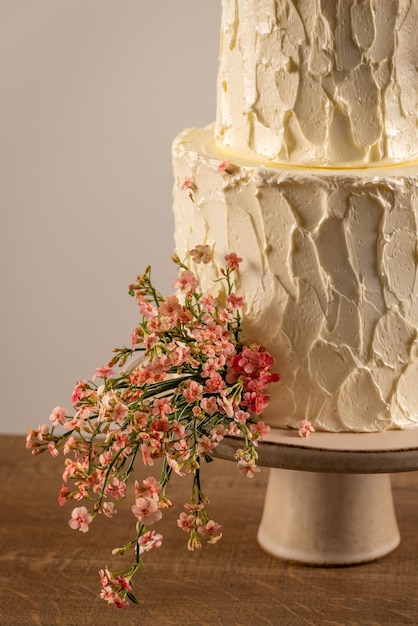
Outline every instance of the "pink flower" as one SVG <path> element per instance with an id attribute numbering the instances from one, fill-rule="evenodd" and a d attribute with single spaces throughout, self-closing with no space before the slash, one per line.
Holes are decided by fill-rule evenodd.
<path id="1" fill-rule="evenodd" d="M 59 489 L 58 502 L 61 507 L 62 506 L 68 501 L 68 498 L 70 493 L 70 489 L 64 485 Z"/>
<path id="2" fill-rule="evenodd" d="M 142 444 L 141 445 L 141 449 L 142 457 L 144 465 L 148 466 L 146 465 L 152 466 L 154 465 L 154 461 L 152 457 L 152 450 L 148 444 L 144 443 Z"/>
<path id="3" fill-rule="evenodd" d="M 161 314 L 169 316 L 173 315 L 177 317 L 183 312 L 183 308 L 179 302 L 178 298 L 174 295 L 166 297 L 160 305 L 158 310 Z"/>
<path id="4" fill-rule="evenodd" d="M 199 453 L 203 455 L 206 454 L 212 454 L 213 448 L 217 447 L 217 443 L 208 438 L 205 434 L 204 436 L 199 437 L 198 442 L 198 449 Z"/>
<path id="5" fill-rule="evenodd" d="M 218 166 L 217 170 L 219 171 L 217 172 L 221 172 L 225 171 L 228 172 L 229 164 L 227 160 L 223 160 Z"/>
<path id="6" fill-rule="evenodd" d="M 50 433 L 49 425 L 45 423 L 43 425 L 39 425 L 37 432 L 36 430 L 37 437 L 39 441 L 43 441 L 46 436 Z"/>
<path id="7" fill-rule="evenodd" d="M 199 283 L 194 274 L 189 270 L 181 272 L 180 276 L 177 278 L 173 284 L 173 288 L 179 290 L 183 293 L 190 294 L 196 291 L 196 290 L 199 285 Z"/>
<path id="8" fill-rule="evenodd" d="M 109 518 L 113 517 L 117 512 L 117 511 L 114 506 L 114 502 L 105 502 L 103 505 L 102 510 L 105 516 Z"/>
<path id="9" fill-rule="evenodd" d="M 226 428 L 222 424 L 218 424 L 218 425 L 211 429 L 210 433 L 212 440 L 219 443 L 223 439 L 226 432 Z"/>
<path id="10" fill-rule="evenodd" d="M 198 402 L 202 398 L 203 386 L 196 381 L 192 380 L 190 381 L 186 381 L 182 390 L 182 394 L 186 400 L 190 403 Z"/>
<path id="11" fill-rule="evenodd" d="M 211 397 L 206 397 L 201 400 L 200 405 L 204 412 L 208 414 L 208 415 L 212 415 L 217 412 L 218 408 L 217 399 L 213 396 L 209 396 Z"/>
<path id="12" fill-rule="evenodd" d="M 192 409 L 192 413 L 194 417 L 199 417 L 201 414 L 202 410 L 200 406 L 195 405 Z"/>
<path id="13" fill-rule="evenodd" d="M 186 532 L 190 532 L 191 530 L 195 528 L 195 516 L 191 514 L 188 514 L 184 512 L 181 512 L 178 519 L 177 524 L 180 528 Z"/>
<path id="14" fill-rule="evenodd" d="M 67 455 L 70 451 L 72 449 L 76 447 L 77 445 L 77 440 L 74 436 L 70 436 L 65 443 L 63 449 L 64 455 Z"/>
<path id="15" fill-rule="evenodd" d="M 214 313 L 215 311 L 215 307 L 216 303 L 215 299 L 211 296 L 204 296 L 202 295 L 199 299 L 199 304 L 203 311 L 207 313 Z"/>
<path id="16" fill-rule="evenodd" d="M 182 189 L 184 190 L 191 189 L 189 190 L 194 190 L 196 187 L 194 182 L 192 178 L 190 177 L 186 177 L 188 178 L 185 178 L 181 186 Z"/>
<path id="17" fill-rule="evenodd" d="M 128 433 L 117 430 L 114 435 L 113 450 L 124 450 L 125 456 L 131 452 L 131 448 L 129 444 L 129 437 Z"/>
<path id="18" fill-rule="evenodd" d="M 132 587 L 128 578 L 126 577 L 118 576 L 117 579 L 117 584 L 122 588 L 120 589 L 130 590 L 133 588 Z"/>
<path id="19" fill-rule="evenodd" d="M 255 440 L 262 441 L 266 435 L 270 432 L 270 427 L 260 420 L 255 424 L 251 424 L 250 428 L 251 432 L 253 435 Z"/>
<path id="20" fill-rule="evenodd" d="M 71 514 L 71 518 L 69 521 L 69 526 L 73 529 L 78 530 L 85 533 L 89 530 L 89 525 L 92 520 L 92 516 L 87 510 L 85 506 L 74 508 Z"/>
<path id="21" fill-rule="evenodd" d="M 222 413 L 224 412 L 227 416 L 227 417 L 232 418 L 234 415 L 234 406 L 232 400 L 226 397 L 219 397 L 217 401 L 220 409 L 221 414 Z"/>
<path id="22" fill-rule="evenodd" d="M 132 513 L 136 516 L 139 521 L 145 525 L 151 525 L 161 519 L 162 515 L 161 511 L 158 507 L 158 505 L 154 499 L 150 498 L 138 497 L 140 498 L 136 498 L 135 505 L 131 506 Z"/>
<path id="23" fill-rule="evenodd" d="M 204 364 L 202 368 L 202 377 L 211 377 L 218 373 L 218 370 L 224 366 L 226 361 L 225 357 L 221 356 L 216 358 L 209 358 Z"/>
<path id="24" fill-rule="evenodd" d="M 181 472 L 179 464 L 177 461 L 167 454 L 166 459 L 167 463 L 176 474 L 180 476 L 184 476 L 184 472 Z"/>
<path id="25" fill-rule="evenodd" d="M 258 468 L 254 462 L 248 462 L 242 459 L 241 458 L 238 462 L 238 471 L 245 476 L 249 478 L 252 478 L 256 472 L 260 472 L 260 468 Z"/>
<path id="26" fill-rule="evenodd" d="M 250 413 L 247 412 L 240 409 L 236 411 L 235 410 L 234 418 L 236 422 L 243 424 L 247 423 L 246 422 L 250 417 Z"/>
<path id="27" fill-rule="evenodd" d="M 86 380 L 81 380 L 83 381 L 78 381 L 73 391 L 71 398 L 71 402 L 74 404 L 83 398 L 86 384 Z"/>
<path id="28" fill-rule="evenodd" d="M 153 415 L 158 415 L 163 418 L 164 417 L 172 412 L 172 408 L 167 399 L 165 398 L 155 398 L 153 404 L 153 406 L 152 411 Z"/>
<path id="29" fill-rule="evenodd" d="M 125 608 L 129 605 L 128 601 L 122 598 L 114 588 L 115 585 L 120 588 L 117 581 L 113 580 L 110 580 L 108 585 L 103 585 L 100 595 L 100 598 L 104 600 L 109 604 L 113 604 L 117 609 L 121 609 Z"/>
<path id="30" fill-rule="evenodd" d="M 302 437 L 307 437 L 311 434 L 309 433 L 315 432 L 315 430 L 310 421 L 309 421 L 305 419 L 304 420 L 298 421 L 296 425 L 296 426 L 299 430 L 299 435 Z"/>
<path id="31" fill-rule="evenodd" d="M 218 523 L 213 520 L 209 520 L 206 524 L 198 526 L 198 532 L 201 534 L 216 535 L 220 535 L 220 532 L 222 528 L 222 526 Z"/>
<path id="32" fill-rule="evenodd" d="M 101 366 L 103 367 L 96 368 L 96 373 L 92 378 L 93 382 L 96 378 L 106 378 L 111 376 L 115 374 L 114 373 L 113 369 L 107 366 Z"/>
<path id="33" fill-rule="evenodd" d="M 232 362 L 232 366 L 237 372 L 241 372 L 247 374 L 253 374 L 265 367 L 264 353 L 260 352 L 259 350 L 248 347 L 244 347 L 242 351 L 233 357 Z"/>
<path id="34" fill-rule="evenodd" d="M 202 503 L 198 503 L 198 504 L 191 502 L 193 503 L 186 503 L 184 504 L 184 508 L 188 511 L 198 511 L 203 510 L 205 505 Z"/>
<path id="35" fill-rule="evenodd" d="M 55 458 L 58 456 L 59 452 L 54 441 L 50 441 L 48 444 L 48 451 L 50 452 L 51 456 Z"/>
<path id="36" fill-rule="evenodd" d="M 243 259 L 233 252 L 231 252 L 225 256 L 225 259 L 227 263 L 227 267 L 231 270 L 237 270 L 239 269 L 239 265 L 243 260 Z"/>
<path id="37" fill-rule="evenodd" d="M 67 414 L 68 413 L 67 409 L 59 406 L 58 406 L 53 409 L 53 410 L 49 418 L 52 423 L 53 426 L 56 427 L 59 425 L 63 425 L 65 423 Z"/>
<path id="38" fill-rule="evenodd" d="M 136 480 L 135 485 L 135 489 L 137 497 L 143 497 L 152 498 L 158 502 L 158 495 L 162 489 L 162 485 L 157 481 L 155 477 L 151 476 L 143 480 L 143 486 L 140 486 Z"/>
<path id="39" fill-rule="evenodd" d="M 150 303 L 143 299 L 142 298 L 139 302 L 139 309 L 141 314 L 145 319 L 149 320 L 157 316 L 158 314 L 157 308 Z"/>
<path id="40" fill-rule="evenodd" d="M 243 307 L 245 303 L 245 301 L 243 297 L 239 295 L 232 293 L 227 297 L 227 305 L 229 309 L 233 310 L 237 310 Z"/>
<path id="41" fill-rule="evenodd" d="M 236 436 L 240 436 L 241 434 L 241 432 L 236 422 L 232 422 L 229 424 L 229 428 L 227 432 L 228 435 Z"/>
<path id="42" fill-rule="evenodd" d="M 104 569 L 103 571 L 103 569 L 99 570 L 99 574 L 102 586 L 105 587 L 114 582 L 112 575 L 108 568 Z"/>
<path id="43" fill-rule="evenodd" d="M 106 466 L 111 462 L 113 458 L 113 454 L 111 450 L 107 450 L 107 451 L 100 454 L 99 457 L 99 461 L 102 466 Z"/>
<path id="44" fill-rule="evenodd" d="M 216 372 L 207 379 L 205 383 L 205 391 L 212 393 L 216 393 L 221 391 L 225 386 L 225 382 L 219 373 Z"/>
<path id="45" fill-rule="evenodd" d="M 115 406 L 113 410 L 112 415 L 113 419 L 119 424 L 122 424 L 124 420 L 128 414 L 128 407 L 124 404 L 120 402 L 118 402 Z"/>
<path id="46" fill-rule="evenodd" d="M 182 365 L 189 357 L 190 355 L 190 348 L 186 347 L 178 346 L 171 352 L 171 361 L 173 365 L 178 366 Z"/>
<path id="47" fill-rule="evenodd" d="M 105 492 L 116 500 L 119 500 L 125 497 L 126 493 L 126 484 L 119 481 L 119 479 L 115 477 L 112 481 L 107 487 Z"/>
<path id="48" fill-rule="evenodd" d="M 202 263 L 206 264 L 210 262 L 212 257 L 212 253 L 211 249 L 209 245 L 197 245 L 194 249 L 190 250 L 190 254 L 194 262 L 198 264 L 202 262 Z"/>
<path id="49" fill-rule="evenodd" d="M 259 394 L 255 392 L 245 392 L 243 399 L 243 404 L 247 406 L 250 412 L 254 413 L 257 415 L 261 415 L 269 403 L 269 395 Z"/>
<path id="50" fill-rule="evenodd" d="M 161 534 L 157 533 L 153 530 L 147 532 L 141 536 L 138 540 L 138 544 L 139 544 L 141 548 L 141 552 L 147 552 L 153 549 L 157 549 L 162 546 L 163 537 Z"/>

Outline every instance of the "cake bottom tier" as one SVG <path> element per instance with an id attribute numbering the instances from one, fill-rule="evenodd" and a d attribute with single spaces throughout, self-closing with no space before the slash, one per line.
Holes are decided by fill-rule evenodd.
<path id="1" fill-rule="evenodd" d="M 307 169 L 260 162 L 249 162 L 220 150 L 213 139 L 213 127 L 186 130 L 176 139 L 173 146 L 175 235 L 177 252 L 182 259 L 197 244 L 208 244 L 213 248 L 214 264 L 195 266 L 203 288 L 217 295 L 219 271 L 228 252 L 234 251 L 244 260 L 235 281 L 237 292 L 244 296 L 243 339 L 264 345 L 275 357 L 281 380 L 271 388 L 271 403 L 262 418 L 273 427 L 294 427 L 299 420 L 309 419 L 317 429 L 332 431 L 374 431 L 415 426 L 418 422 L 418 282 L 417 277 L 418 163 L 360 169 Z"/>

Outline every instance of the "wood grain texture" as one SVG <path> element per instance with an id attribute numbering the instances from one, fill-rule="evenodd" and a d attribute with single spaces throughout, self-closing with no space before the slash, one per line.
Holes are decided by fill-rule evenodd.
<path id="1" fill-rule="evenodd" d="M 59 508 L 56 498 L 61 481 L 62 457 L 55 460 L 46 454 L 34 458 L 24 449 L 24 438 L 2 436 L 0 443 L 0 625 L 5 626 L 178 626 L 370 626 L 418 624 L 418 473 L 393 475 L 394 496 L 402 539 L 401 546 L 389 556 L 377 562 L 348 568 L 310 568 L 279 561 L 264 553 L 255 540 L 261 515 L 268 472 L 266 468 L 251 481 L 238 475 L 235 464 L 218 459 L 207 467 L 203 480 L 214 518 L 223 525 L 223 539 L 215 546 L 206 546 L 198 553 L 189 553 L 185 546 L 186 535 L 177 528 L 175 520 L 188 496 L 189 487 L 187 479 L 175 480 L 171 494 L 178 506 L 159 523 L 159 530 L 165 535 L 161 551 L 148 554 L 145 569 L 137 577 L 135 590 L 141 605 L 117 612 L 98 598 L 100 585 L 97 571 L 106 564 L 116 565 L 110 551 L 132 537 L 134 519 L 130 511 L 131 502 L 125 502 L 114 519 L 97 519 L 87 535 L 72 531 L 68 526 L 71 505 Z"/>

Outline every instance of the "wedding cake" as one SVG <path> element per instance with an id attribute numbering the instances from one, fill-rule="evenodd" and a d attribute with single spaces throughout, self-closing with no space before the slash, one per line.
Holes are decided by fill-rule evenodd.
<path id="1" fill-rule="evenodd" d="M 418 422 L 418 279 L 417 275 L 418 165 L 418 0 L 223 0 L 217 116 L 216 123 L 204 129 L 187 129 L 174 141 L 173 158 L 175 179 L 174 200 L 176 251 L 182 259 L 198 243 L 212 246 L 215 264 L 196 268 L 205 289 L 217 290 L 216 279 L 226 253 L 233 251 L 244 259 L 236 282 L 237 290 L 245 299 L 243 329 L 246 340 L 263 344 L 275 357 L 282 380 L 275 386 L 265 420 L 273 427 L 294 427 L 299 420 L 308 419 L 316 429 L 330 431 L 374 431 L 415 426 Z"/>

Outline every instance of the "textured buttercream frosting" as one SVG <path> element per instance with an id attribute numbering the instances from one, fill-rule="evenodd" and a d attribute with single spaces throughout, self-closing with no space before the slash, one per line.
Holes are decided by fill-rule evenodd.
<path id="1" fill-rule="evenodd" d="M 417 116 L 418 112 L 418 0 L 223 0 L 223 9 L 216 131 L 216 138 L 222 146 L 239 154 L 256 153 L 270 159 L 287 163 L 329 165 L 349 163 L 399 162 L 418 158 Z"/>
<path id="2" fill-rule="evenodd" d="M 244 331 L 247 340 L 263 343 L 275 356 L 282 381 L 273 390 L 271 405 L 264 418 L 274 427 L 294 426 L 299 419 L 310 419 L 317 428 L 332 431 L 370 431 L 413 426 L 418 422 L 418 289 L 417 276 L 418 164 L 345 170 L 266 165 L 262 159 L 228 158 L 230 173 L 217 169 L 226 154 L 216 145 L 212 126 L 204 130 L 187 130 L 174 143 L 174 169 L 175 175 L 174 206 L 177 252 L 182 257 L 197 244 L 208 243 L 214 250 L 215 266 L 199 266 L 198 272 L 204 288 L 217 290 L 216 279 L 225 254 L 233 249 L 244 259 L 237 287 L 245 298 Z M 193 201 L 182 187 L 184 179 L 194 180 Z"/>
<path id="3" fill-rule="evenodd" d="M 177 252 L 181 257 L 199 243 L 213 247 L 214 265 L 197 267 L 203 288 L 216 291 L 221 283 L 216 282 L 226 253 L 234 250 L 244 261 L 236 284 L 246 302 L 243 314 L 244 339 L 264 344 L 275 357 L 282 381 L 272 388 L 272 399 L 264 418 L 273 427 L 295 427 L 299 420 L 308 419 L 318 429 L 333 431 L 374 431 L 418 425 L 418 279 L 417 275 L 418 189 L 418 0 L 223 0 L 217 119 L 212 128 L 184 131 L 174 143 L 174 206 Z M 192 181 L 193 194 L 184 189 L 184 180 Z M 218 165 L 227 159 L 227 169 Z"/>

